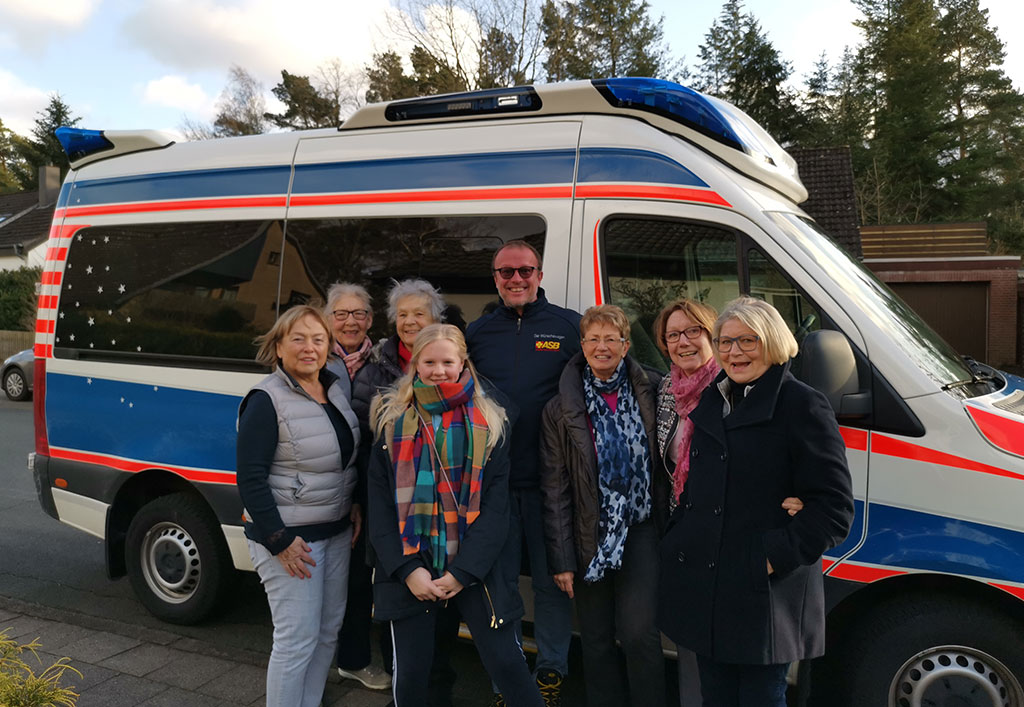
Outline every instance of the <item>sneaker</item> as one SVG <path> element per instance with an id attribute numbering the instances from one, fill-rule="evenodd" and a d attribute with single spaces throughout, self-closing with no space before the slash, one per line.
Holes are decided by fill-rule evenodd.
<path id="1" fill-rule="evenodd" d="M 357 680 L 364 686 L 369 689 L 380 690 L 390 689 L 392 683 L 391 678 L 386 672 L 371 663 L 361 670 L 349 671 L 338 667 L 338 673 L 341 678 L 346 679 Z"/>
<path id="2" fill-rule="evenodd" d="M 537 673 L 536 679 L 538 687 L 543 698 L 546 707 L 560 707 L 560 690 L 563 679 L 563 676 L 557 672 L 552 670 L 542 670 Z"/>
<path id="3" fill-rule="evenodd" d="M 495 693 L 491 702 L 488 707 L 506 707 L 506 703 L 501 693 Z"/>

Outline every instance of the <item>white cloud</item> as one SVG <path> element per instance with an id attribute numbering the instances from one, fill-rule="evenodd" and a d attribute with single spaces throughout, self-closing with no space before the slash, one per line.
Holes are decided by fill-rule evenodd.
<path id="1" fill-rule="evenodd" d="M 45 108 L 49 100 L 48 94 L 43 90 L 26 84 L 14 74 L 0 68 L 0 116 L 3 120 L 5 127 L 23 136 L 29 136 L 38 113 Z"/>
<path id="2" fill-rule="evenodd" d="M 276 0 L 238 0 L 229 4 L 220 0 L 152 0 L 138 6 L 123 24 L 123 36 L 162 63 L 183 72 L 199 70 L 226 71 L 231 64 L 237 64 L 269 86 L 279 82 L 281 69 L 302 73 L 310 73 L 330 58 L 337 57 L 348 66 L 360 66 L 367 61 L 380 37 L 390 5 L 387 0 L 360 0 L 356 2 L 338 2 L 334 0 L 295 0 L 287 4 Z"/>
<path id="3" fill-rule="evenodd" d="M 0 44 L 15 44 L 27 51 L 35 51 L 57 36 L 75 30 L 83 26 L 92 15 L 98 5 L 99 0 L 0 0 Z"/>
<path id="4" fill-rule="evenodd" d="M 148 103 L 178 109 L 185 112 L 199 114 L 205 118 L 213 114 L 216 98 L 208 95 L 200 85 L 188 82 L 185 78 L 179 75 L 167 75 L 157 79 L 149 81 L 145 86 L 142 92 L 143 100 Z"/>

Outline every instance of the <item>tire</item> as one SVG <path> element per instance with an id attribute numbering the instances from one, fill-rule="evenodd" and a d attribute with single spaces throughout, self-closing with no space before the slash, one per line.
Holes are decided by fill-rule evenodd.
<path id="1" fill-rule="evenodd" d="M 208 617 L 218 606 L 234 576 L 234 570 L 219 524 L 203 502 L 184 492 L 158 497 L 141 508 L 130 523 L 126 539 L 126 565 L 130 581 L 138 599 L 153 615 L 166 622 L 187 625 L 197 623 Z"/>
<path id="2" fill-rule="evenodd" d="M 31 394 L 23 372 L 17 368 L 11 368 L 3 375 L 3 386 L 5 393 L 10 400 L 15 401 L 23 401 L 29 398 Z"/>
<path id="3" fill-rule="evenodd" d="M 830 702 L 853 706 L 919 707 L 923 705 L 957 705 L 963 707 L 1024 707 L 1024 653 L 1020 648 L 1021 626 L 1008 616 L 966 600 L 941 596 L 904 599 L 884 605 L 860 622 L 840 654 L 842 663 L 835 674 L 845 677 Z"/>

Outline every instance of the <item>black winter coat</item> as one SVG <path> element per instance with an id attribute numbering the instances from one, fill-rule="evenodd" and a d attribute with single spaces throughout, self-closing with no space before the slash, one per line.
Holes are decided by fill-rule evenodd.
<path id="1" fill-rule="evenodd" d="M 567 364 L 559 382 L 558 394 L 545 406 L 542 417 L 540 454 L 545 534 L 549 573 L 584 572 L 596 554 L 599 538 L 600 497 L 595 446 L 588 422 L 583 385 L 583 374 L 587 363 L 582 353 L 577 353 Z M 670 486 L 665 475 L 654 473 L 659 467 L 655 407 L 660 374 L 626 357 L 626 367 L 647 435 L 651 459 L 652 516 L 659 530 L 664 529 L 668 513 Z"/>
<path id="2" fill-rule="evenodd" d="M 522 617 L 524 610 L 518 590 L 518 577 L 505 577 L 501 565 L 497 560 L 508 534 L 510 515 L 509 486 L 509 435 L 507 430 L 502 442 L 492 450 L 482 472 L 481 506 L 478 518 L 466 531 L 458 552 L 448 569 L 465 587 L 481 582 L 485 590 L 481 595 L 488 605 L 484 608 L 492 618 L 492 627 L 497 628 Z M 375 555 L 374 590 L 375 617 L 381 621 L 405 618 L 437 607 L 437 603 L 417 600 L 405 584 L 406 577 L 418 567 L 430 568 L 428 559 L 420 555 L 404 555 L 400 538 L 395 501 L 395 477 L 391 454 L 391 429 L 376 439 L 371 452 L 368 483 L 368 503 L 369 513 L 368 538 Z"/>
<path id="3" fill-rule="evenodd" d="M 779 664 L 823 655 L 825 631 L 821 554 L 845 540 L 853 517 L 852 487 L 844 446 L 832 410 L 825 396 L 792 377 L 787 366 L 771 366 L 729 416 L 723 418 L 723 395 L 717 384 L 726 379 L 724 371 L 706 391 L 690 417 L 695 426 L 691 447 L 691 464 L 682 505 L 675 509 L 660 547 L 659 628 L 674 641 L 718 662 L 745 664 Z M 780 504 L 788 496 L 800 497 L 806 505 L 796 516 L 790 517 Z M 766 561 L 770 561 L 775 573 L 768 575 Z"/>

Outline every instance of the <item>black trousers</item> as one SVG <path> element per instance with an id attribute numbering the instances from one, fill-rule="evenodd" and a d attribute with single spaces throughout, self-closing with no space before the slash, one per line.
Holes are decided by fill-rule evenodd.
<path id="1" fill-rule="evenodd" d="M 786 707 L 786 675 L 788 664 L 753 665 L 739 664 L 726 664 L 698 655 L 697 659 L 704 707 Z"/>
<path id="2" fill-rule="evenodd" d="M 588 707 L 618 707 L 624 705 L 635 707 L 664 707 L 666 700 L 665 672 L 660 633 L 655 624 L 657 601 L 658 567 L 658 534 L 652 519 L 629 528 L 625 545 L 621 570 L 606 570 L 603 580 L 592 583 L 583 582 L 584 569 L 575 576 L 574 586 L 577 614 L 579 622 Z M 616 638 L 621 643 L 626 663 L 626 681 L 623 678 Z"/>
<path id="3" fill-rule="evenodd" d="M 372 589 L 372 568 L 366 564 L 366 533 L 364 528 L 352 551 L 349 574 L 348 595 L 345 618 L 339 633 L 336 660 L 338 668 L 348 671 L 358 671 L 368 666 L 371 661 L 371 639 L 373 598 Z M 385 669 L 390 670 L 392 661 L 390 632 L 381 631 L 381 652 Z"/>
<path id="4" fill-rule="evenodd" d="M 511 621 L 499 629 L 490 628 L 490 617 L 481 585 L 473 585 L 464 589 L 448 603 L 454 603 L 471 633 L 482 662 L 492 680 L 497 683 L 507 703 L 512 707 L 542 707 L 543 702 L 536 683 L 528 668 L 525 657 Z M 442 607 L 438 606 L 408 618 L 391 621 L 391 628 L 394 653 L 393 694 L 395 707 L 426 707 L 428 703 L 428 686 L 435 645 L 435 627 Z"/>

